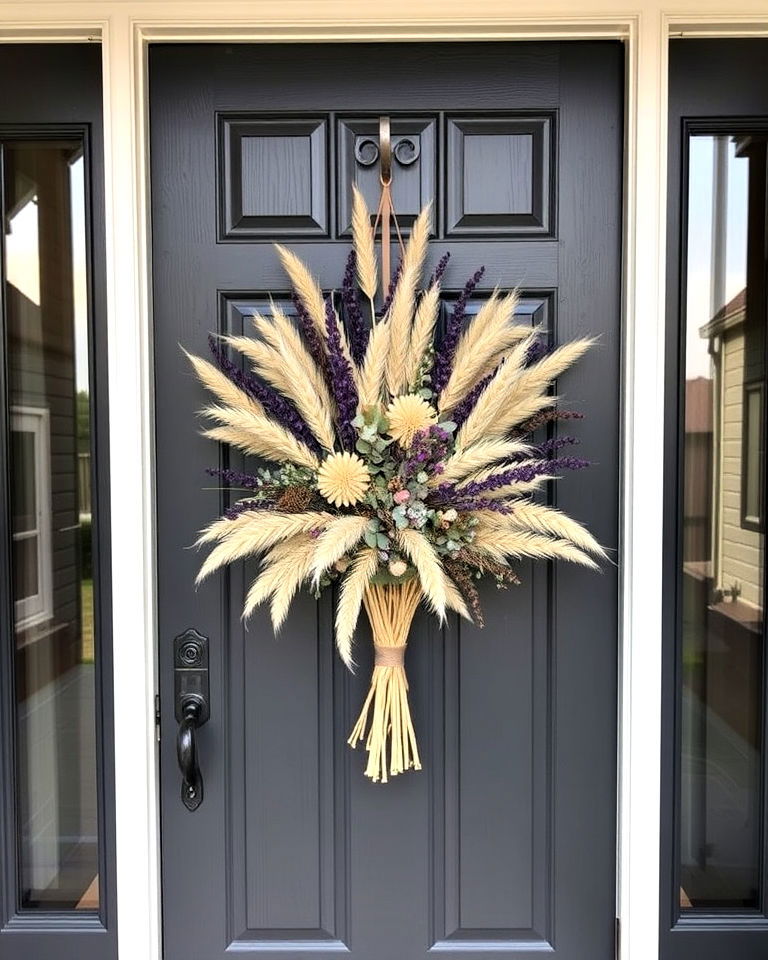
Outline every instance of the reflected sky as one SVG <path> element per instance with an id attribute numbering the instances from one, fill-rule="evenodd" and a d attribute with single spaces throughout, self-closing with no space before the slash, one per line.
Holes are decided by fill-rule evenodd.
<path id="1" fill-rule="evenodd" d="M 687 281 L 687 378 L 692 379 L 698 376 L 711 377 L 711 370 L 707 340 L 700 336 L 700 328 L 705 325 L 723 304 L 712 304 L 710 281 L 712 266 L 714 138 L 702 136 L 690 138 L 689 177 L 688 246 Z M 735 143 L 728 137 L 728 163 L 727 186 L 728 203 L 725 268 L 725 303 L 746 286 L 747 205 L 748 197 L 748 160 L 735 157 Z"/>

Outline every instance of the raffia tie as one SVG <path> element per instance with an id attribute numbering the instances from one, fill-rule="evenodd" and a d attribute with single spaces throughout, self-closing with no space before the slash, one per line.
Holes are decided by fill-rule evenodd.
<path id="1" fill-rule="evenodd" d="M 398 647 L 391 647 L 384 645 L 374 644 L 375 656 L 374 662 L 376 666 L 387 667 L 404 666 L 404 658 L 406 647 L 405 645 Z"/>
<path id="2" fill-rule="evenodd" d="M 404 659 L 408 633 L 422 594 L 419 582 L 415 578 L 401 585 L 370 585 L 364 596 L 364 604 L 372 628 L 374 645 L 374 665 L 370 688 L 359 717 L 347 742 L 354 748 L 363 739 L 368 758 L 365 774 L 375 782 L 387 782 L 388 778 L 412 768 L 418 770 L 421 766 L 408 699 L 408 684 L 404 666 Z"/>

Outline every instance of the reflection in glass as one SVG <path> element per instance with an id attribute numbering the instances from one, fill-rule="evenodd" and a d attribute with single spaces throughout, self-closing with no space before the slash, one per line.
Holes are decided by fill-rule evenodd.
<path id="1" fill-rule="evenodd" d="M 764 414 L 766 301 L 765 282 L 766 216 L 766 136 L 693 136 L 690 141 L 687 258 L 682 589 L 682 736 L 680 849 L 680 903 L 682 910 L 754 910 L 758 909 L 761 832 L 761 780 L 764 626 Z"/>
<path id="2" fill-rule="evenodd" d="M 90 431 L 84 163 L 80 141 L 41 142 L 9 142 L 3 145 L 4 249 L 11 462 L 10 516 L 15 649 L 18 864 L 21 908 L 55 910 L 99 908 L 93 589 L 91 562 Z"/>

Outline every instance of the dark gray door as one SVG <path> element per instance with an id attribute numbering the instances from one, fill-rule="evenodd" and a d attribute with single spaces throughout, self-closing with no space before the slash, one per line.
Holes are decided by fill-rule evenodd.
<path id="1" fill-rule="evenodd" d="M 367 644 L 359 643 L 360 673 L 350 676 L 333 653 L 331 599 L 299 598 L 278 640 L 262 615 L 243 628 L 240 613 L 247 570 L 237 568 L 195 590 L 195 533 L 224 505 L 204 472 L 226 454 L 199 436 L 195 415 L 204 398 L 178 347 L 204 351 L 209 330 L 238 331 L 256 304 L 289 294 L 270 240 L 288 242 L 313 268 L 325 289 L 338 286 L 348 249 L 350 185 L 356 179 L 374 200 L 376 169 L 364 164 L 379 113 L 392 115 L 394 141 L 407 138 L 395 162 L 395 203 L 405 225 L 424 201 L 434 198 L 438 215 L 432 262 L 448 248 L 453 253 L 447 283 L 456 293 L 481 263 L 487 266 L 480 298 L 496 285 L 524 287 L 524 311 L 559 339 L 599 333 L 600 345 L 560 387 L 588 417 L 579 429 L 584 451 L 597 465 L 560 485 L 556 503 L 587 522 L 605 544 L 616 545 L 623 51 L 619 43 L 155 47 L 150 60 L 156 392 L 164 938 L 167 960 L 216 960 L 230 951 L 261 957 L 350 955 L 357 960 L 412 960 L 443 951 L 469 958 L 554 954 L 563 960 L 609 960 L 614 944 L 617 619 L 615 568 L 598 575 L 543 565 L 521 567 L 522 586 L 510 592 L 484 591 L 487 625 L 483 632 L 452 622 L 443 633 L 427 615 L 418 616 L 409 646 L 408 671 L 425 769 L 381 786 L 363 777 L 363 755 L 344 743 L 368 684 Z M 175 748 L 172 640 L 190 626 L 211 639 L 211 719 L 197 736 L 206 798 L 194 814 L 182 806 Z"/>

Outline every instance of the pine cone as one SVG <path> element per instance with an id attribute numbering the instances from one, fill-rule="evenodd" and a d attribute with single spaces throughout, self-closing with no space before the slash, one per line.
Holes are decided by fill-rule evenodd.
<path id="1" fill-rule="evenodd" d="M 282 511 L 292 513 L 297 513 L 304 512 L 310 505 L 313 495 L 312 490 L 305 486 L 288 486 L 284 491 L 277 502 L 277 508 Z"/>

